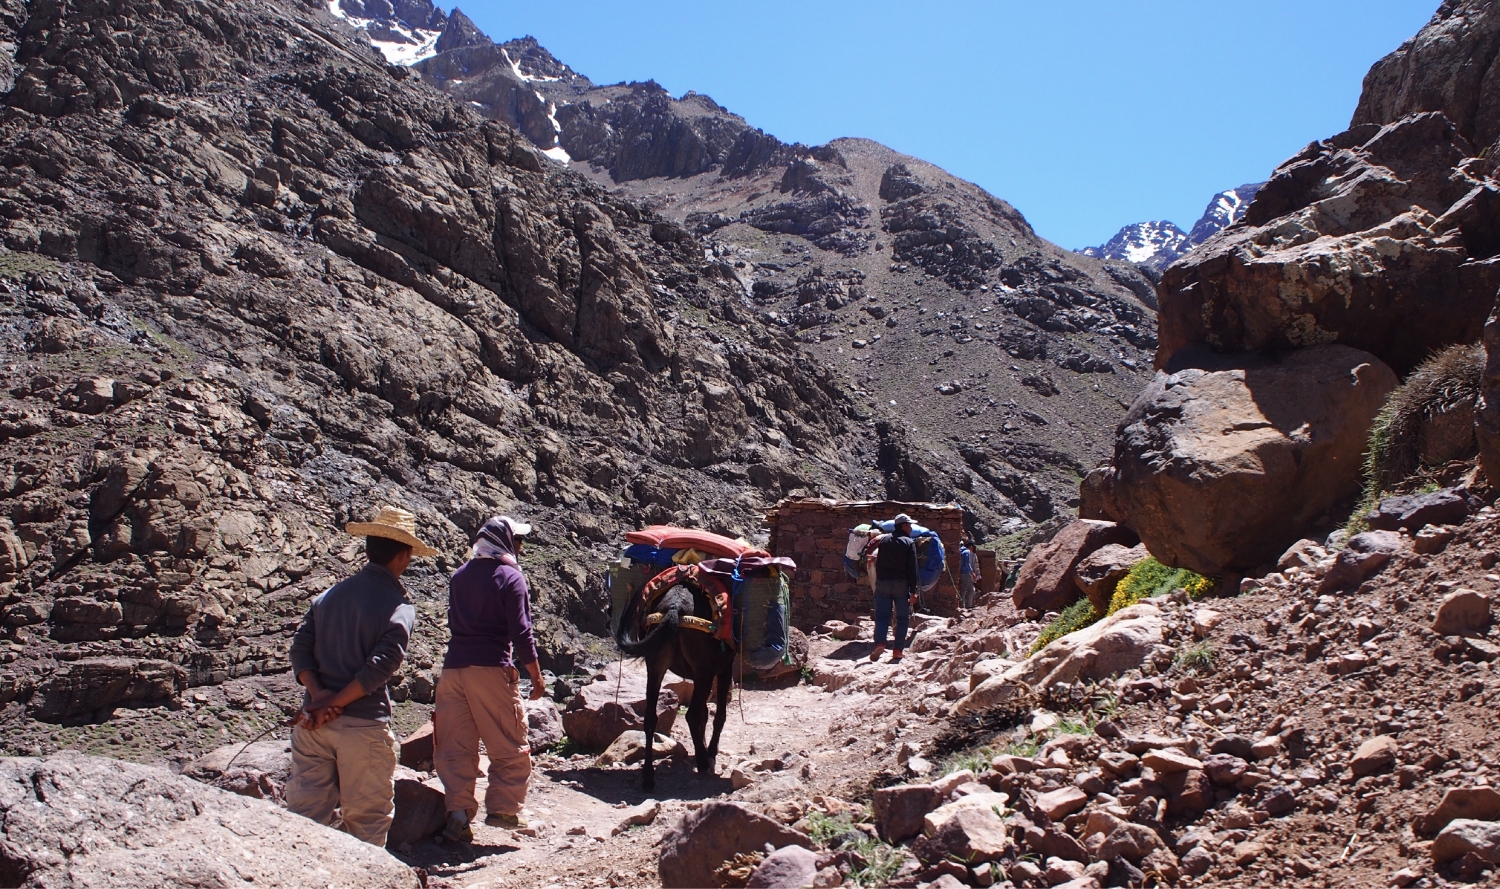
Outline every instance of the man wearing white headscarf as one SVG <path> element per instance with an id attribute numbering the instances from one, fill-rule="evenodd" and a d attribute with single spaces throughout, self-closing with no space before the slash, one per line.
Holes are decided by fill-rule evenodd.
<path id="1" fill-rule="evenodd" d="M 478 811 L 475 789 L 479 773 L 479 743 L 482 739 L 490 763 L 485 803 L 487 825 L 510 828 L 527 826 L 521 815 L 531 771 L 527 724 L 519 689 L 519 667 L 525 667 L 531 679 L 531 700 L 545 695 L 529 610 L 529 589 L 517 560 L 531 525 L 501 515 L 489 519 L 480 530 L 469 559 L 450 579 L 449 617 L 450 640 L 436 694 L 434 765 L 444 786 L 448 818 L 442 835 L 455 842 L 472 841 L 471 823 Z"/>

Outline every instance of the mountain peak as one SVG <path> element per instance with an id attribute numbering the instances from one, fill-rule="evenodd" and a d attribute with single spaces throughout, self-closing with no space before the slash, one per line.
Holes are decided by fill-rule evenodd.
<path id="1" fill-rule="evenodd" d="M 484 46 L 492 43 L 491 39 L 486 35 L 460 9 L 455 8 L 448 18 L 447 22 L 434 46 L 435 53 L 471 46 Z"/>
<path id="2" fill-rule="evenodd" d="M 1087 256 L 1125 261 L 1149 267 L 1159 272 L 1229 226 L 1241 220 L 1262 183 L 1250 183 L 1218 193 L 1209 202 L 1202 216 L 1186 234 L 1172 222 L 1162 220 L 1130 224 L 1121 228 L 1108 242 L 1097 247 L 1088 247 L 1078 251 Z"/>

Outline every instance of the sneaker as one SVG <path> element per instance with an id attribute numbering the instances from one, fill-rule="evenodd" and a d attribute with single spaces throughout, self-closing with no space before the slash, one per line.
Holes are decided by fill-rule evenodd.
<path id="1" fill-rule="evenodd" d="M 882 644 L 877 644 L 869 657 L 870 662 L 876 662 L 884 652 L 886 648 L 886 646 Z"/>
<path id="2" fill-rule="evenodd" d="M 442 837 L 451 842 L 466 844 L 471 843 L 474 839 L 472 829 L 466 817 L 454 817 L 450 815 L 442 832 Z M 464 813 L 453 813 L 460 816 Z"/>
<path id="3" fill-rule="evenodd" d="M 528 827 L 528 822 L 517 814 L 491 813 L 486 816 L 485 823 L 490 826 L 508 829 L 516 829 Z"/>
<path id="4" fill-rule="evenodd" d="M 896 663 L 901 661 L 903 656 L 903 651 L 900 649 L 894 649 L 892 652 L 891 663 Z"/>

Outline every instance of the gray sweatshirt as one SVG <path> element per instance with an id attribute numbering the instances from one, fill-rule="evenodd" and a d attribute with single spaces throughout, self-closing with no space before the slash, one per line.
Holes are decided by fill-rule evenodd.
<path id="1" fill-rule="evenodd" d="M 290 646 L 290 659 L 295 676 L 312 669 L 324 689 L 335 693 L 356 679 L 366 695 L 345 707 L 343 715 L 388 722 L 392 710 L 386 683 L 401 664 L 416 616 L 396 575 L 383 566 L 371 564 L 314 599 Z"/>

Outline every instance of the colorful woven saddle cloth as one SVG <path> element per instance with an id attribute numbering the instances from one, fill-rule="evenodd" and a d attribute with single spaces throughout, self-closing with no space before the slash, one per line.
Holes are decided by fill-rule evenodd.
<path id="1" fill-rule="evenodd" d="M 640 593 L 641 629 L 648 629 L 660 623 L 664 615 L 650 611 L 665 593 L 674 586 L 682 585 L 703 594 L 709 603 L 712 616 L 708 619 L 693 615 L 683 615 L 680 620 L 681 626 L 703 632 L 722 642 L 732 646 L 734 642 L 731 598 L 728 587 L 720 577 L 697 564 L 674 566 L 659 573 L 643 586 Z"/>

